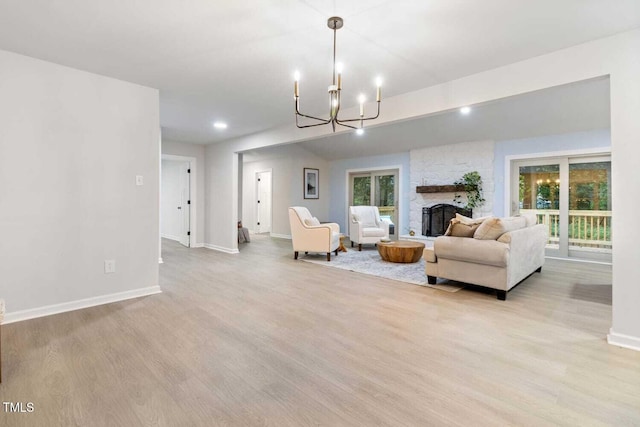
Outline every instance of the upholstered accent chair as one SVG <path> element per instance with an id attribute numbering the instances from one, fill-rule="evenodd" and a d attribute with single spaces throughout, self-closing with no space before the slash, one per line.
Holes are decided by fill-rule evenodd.
<path id="1" fill-rule="evenodd" d="M 359 251 L 362 251 L 362 244 L 376 244 L 382 239 L 389 239 L 389 229 L 390 221 L 386 219 L 381 219 L 377 206 L 350 206 L 349 230 L 349 234 L 351 245 L 358 244 Z"/>
<path id="2" fill-rule="evenodd" d="M 294 252 L 294 259 L 298 259 L 299 252 L 307 252 L 326 253 L 327 257 L 327 261 L 331 261 L 331 252 L 334 252 L 337 257 L 340 244 L 340 234 L 339 225 L 335 223 L 328 223 L 320 224 L 317 218 L 313 217 L 306 207 L 289 207 L 289 216 L 293 248 Z"/>

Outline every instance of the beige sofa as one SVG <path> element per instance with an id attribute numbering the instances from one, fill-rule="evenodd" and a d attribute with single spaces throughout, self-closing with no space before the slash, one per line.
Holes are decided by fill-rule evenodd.
<path id="1" fill-rule="evenodd" d="M 535 225 L 535 217 L 522 217 L 498 218 L 490 217 L 475 225 L 475 232 L 470 224 L 458 224 L 465 229 L 460 233 L 454 232 L 450 235 L 437 237 L 432 248 L 425 248 L 424 253 L 426 264 L 425 270 L 430 284 L 435 284 L 438 277 L 497 289 L 497 299 L 505 300 L 508 291 L 534 272 L 540 272 L 544 263 L 545 249 L 547 238 L 547 227 L 541 224 Z M 457 237 L 471 232 L 473 236 Z"/>

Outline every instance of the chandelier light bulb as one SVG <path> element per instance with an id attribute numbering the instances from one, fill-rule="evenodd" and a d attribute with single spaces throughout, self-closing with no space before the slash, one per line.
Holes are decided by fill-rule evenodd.
<path id="1" fill-rule="evenodd" d="M 299 81 L 300 79 L 300 72 L 296 70 L 294 73 L 294 81 Z"/>
<path id="2" fill-rule="evenodd" d="M 378 86 L 378 88 L 382 86 L 382 83 L 383 81 L 381 77 L 377 77 L 375 81 L 376 85 L 377 88 Z"/>
<path id="3" fill-rule="evenodd" d="M 365 103 L 366 99 L 365 95 L 364 94 L 360 94 L 358 98 L 358 102 L 361 104 Z"/>
<path id="4" fill-rule="evenodd" d="M 340 74 L 343 72 L 344 68 L 344 67 L 343 63 L 340 62 L 336 64 L 336 72 Z"/>
<path id="5" fill-rule="evenodd" d="M 364 133 L 364 129 L 360 128 L 359 127 L 356 131 L 356 134 L 359 135 L 363 135 Z"/>
<path id="6" fill-rule="evenodd" d="M 463 106 L 465 107 L 460 108 L 460 113 L 465 114 L 463 115 L 468 115 L 471 111 L 471 107 L 467 106 Z"/>

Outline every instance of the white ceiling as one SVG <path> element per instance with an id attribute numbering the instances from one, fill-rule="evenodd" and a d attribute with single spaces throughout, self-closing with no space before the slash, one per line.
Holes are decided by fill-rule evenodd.
<path id="1" fill-rule="evenodd" d="M 322 115 L 326 101 L 326 87 L 330 82 L 332 33 L 326 26 L 328 16 L 339 15 L 345 19 L 345 27 L 338 32 L 338 57 L 345 65 L 343 91 L 345 107 L 355 104 L 356 95 L 363 91 L 373 98 L 373 78 L 378 75 L 384 76 L 383 96 L 397 95 L 634 28 L 640 27 L 640 0 L 413 0 L 399 1 L 363 0 L 255 0 L 243 1 L 191 0 L 187 2 L 164 0 L 101 1 L 93 0 L 0 0 L 0 48 L 84 70 L 160 89 L 163 138 L 187 142 L 210 143 L 256 132 L 293 121 L 292 74 L 296 68 L 301 71 L 301 103 L 306 111 Z M 228 130 L 218 132 L 210 126 L 215 119 L 229 122 Z"/>

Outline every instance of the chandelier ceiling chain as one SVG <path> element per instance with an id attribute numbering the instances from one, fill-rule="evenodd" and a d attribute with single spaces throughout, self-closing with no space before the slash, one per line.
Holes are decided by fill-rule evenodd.
<path id="1" fill-rule="evenodd" d="M 364 95 L 360 95 L 359 101 L 360 105 L 360 113 L 358 118 L 346 119 L 340 119 L 338 115 L 341 105 L 341 95 L 342 85 L 341 70 L 337 70 L 336 57 L 336 36 L 337 30 L 343 27 L 343 19 L 339 17 L 332 17 L 327 20 L 327 25 L 333 32 L 333 63 L 332 84 L 328 87 L 329 99 L 329 119 L 320 118 L 301 113 L 299 109 L 299 76 L 297 72 L 294 83 L 294 93 L 296 126 L 299 128 L 305 128 L 331 124 L 335 133 L 336 125 L 338 125 L 357 130 L 358 133 L 363 132 L 364 121 L 371 120 L 378 118 L 380 113 L 381 93 L 381 82 L 379 78 L 377 81 L 377 94 L 376 98 L 377 110 L 376 116 L 364 117 Z M 299 116 L 317 121 L 317 123 L 302 125 L 299 122 Z M 357 122 L 356 126 L 346 123 L 352 123 Z"/>

